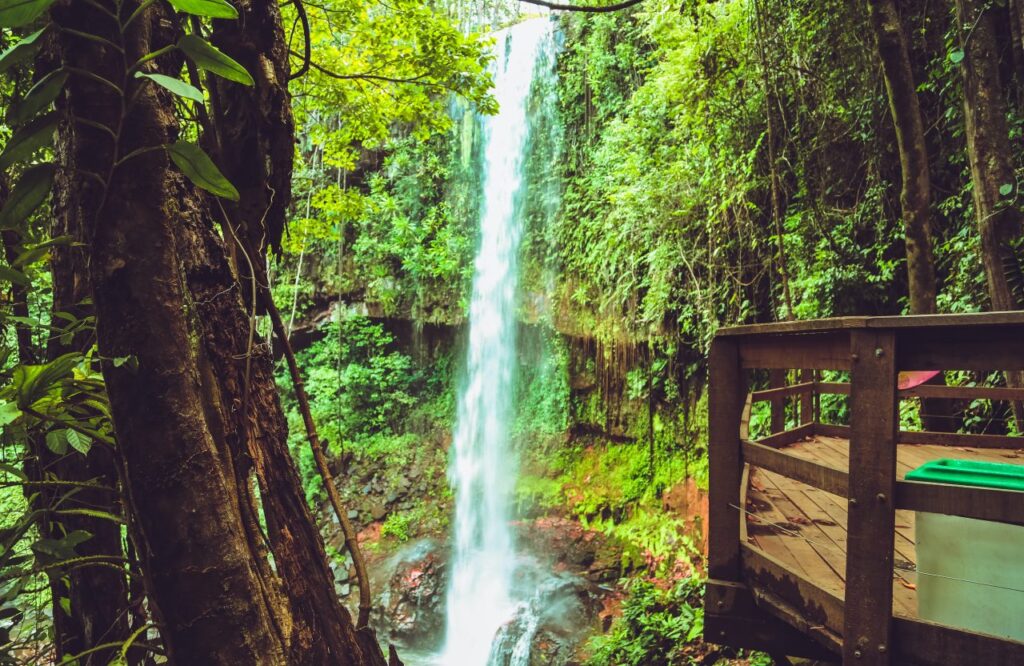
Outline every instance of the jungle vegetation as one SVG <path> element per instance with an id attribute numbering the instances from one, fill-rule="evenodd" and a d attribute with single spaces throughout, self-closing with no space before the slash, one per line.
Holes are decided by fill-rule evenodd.
<path id="1" fill-rule="evenodd" d="M 445 528 L 444 437 L 454 418 L 452 387 L 476 240 L 475 114 L 493 112 L 487 32 L 537 8 L 494 0 L 0 0 L 0 142 L 0 428 L 0 664 L 387 664 L 367 621 L 369 595 L 351 613 L 337 597 L 323 531 L 332 513 L 352 561 L 361 561 L 349 513 L 358 465 L 384 469 L 391 483 L 414 460 L 436 472 L 437 492 L 410 509 L 382 517 L 382 544 Z M 593 664 L 687 663 L 687 646 L 699 635 L 700 545 L 692 525 L 662 507 L 665 492 L 688 481 L 706 486 L 706 352 L 722 325 L 826 316 L 1012 310 L 1024 308 L 1024 243 L 1020 179 L 1024 161 L 1024 6 L 1020 0 L 672 0 L 644 0 L 613 11 L 556 11 L 562 40 L 556 89 L 535 91 L 536 103 L 550 106 L 531 161 L 522 320 L 533 346 L 522 358 L 517 436 L 524 444 L 523 505 L 561 514 L 619 540 L 630 596 L 616 625 L 592 642 Z M 940 428 L 1019 431 L 1021 418 L 980 402 L 948 412 Z M 398 331 L 450 331 L 449 342 L 421 354 Z M 948 383 L 986 379 L 949 373 Z M 1020 385 L 1024 377 L 986 378 Z"/>

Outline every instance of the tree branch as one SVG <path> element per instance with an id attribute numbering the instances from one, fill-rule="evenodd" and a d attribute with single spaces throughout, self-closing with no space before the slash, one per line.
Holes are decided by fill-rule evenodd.
<path id="1" fill-rule="evenodd" d="M 627 0 L 614 4 L 605 6 L 579 5 L 564 4 L 545 0 L 519 0 L 520 2 L 545 7 L 552 10 L 589 13 L 598 13 L 613 12 L 625 9 L 640 4 L 644 0 Z"/>
<path id="2" fill-rule="evenodd" d="M 401 84 L 413 84 L 439 88 L 448 89 L 445 85 L 433 81 L 423 80 L 429 75 L 426 73 L 420 74 L 414 77 L 393 77 L 368 73 L 350 74 L 341 74 L 328 69 L 314 61 L 310 61 L 310 67 L 329 77 L 341 80 L 370 80 Z M 292 55 L 299 55 L 293 51 Z"/>
<path id="3" fill-rule="evenodd" d="M 304 5 L 302 0 L 293 0 L 297 15 L 301 23 L 304 37 L 304 45 L 302 57 L 302 65 L 298 71 L 289 75 L 289 81 L 301 77 L 309 71 L 311 62 L 311 33 L 309 19 Z"/>

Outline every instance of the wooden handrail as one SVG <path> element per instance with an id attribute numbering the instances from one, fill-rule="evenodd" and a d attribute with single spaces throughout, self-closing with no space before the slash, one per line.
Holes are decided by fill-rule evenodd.
<path id="1" fill-rule="evenodd" d="M 830 466 L 794 456 L 779 450 L 752 441 L 743 441 L 741 445 L 743 462 L 787 477 L 844 498 L 848 496 L 849 478 L 848 473 Z"/>
<path id="2" fill-rule="evenodd" d="M 1016 388 L 977 386 L 955 386 L 922 384 L 913 388 L 899 390 L 900 398 L 909 398 L 913 397 L 930 398 L 982 399 L 1008 401 L 1013 400 L 1024 400 L 1024 389 Z"/>
<path id="3" fill-rule="evenodd" d="M 772 388 L 752 392 L 751 397 L 753 402 L 762 402 L 811 392 L 815 386 L 815 382 L 802 382 L 776 388 Z"/>
<path id="4" fill-rule="evenodd" d="M 1024 400 L 1024 389 L 993 386 L 958 386 L 924 384 L 911 388 L 898 390 L 900 399 L 915 398 L 945 398 L 971 400 L 976 399 L 1003 401 Z M 784 397 L 809 393 L 820 394 L 850 395 L 850 382 L 818 382 L 801 382 L 780 387 L 755 391 L 751 394 L 753 402 L 762 402 Z"/>

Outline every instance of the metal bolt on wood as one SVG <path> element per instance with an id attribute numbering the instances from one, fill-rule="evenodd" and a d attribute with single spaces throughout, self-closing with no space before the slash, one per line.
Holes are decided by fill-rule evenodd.
<path id="1" fill-rule="evenodd" d="M 880 503 L 884 503 L 887 499 L 885 494 L 884 493 L 880 493 L 876 496 L 877 499 Z"/>

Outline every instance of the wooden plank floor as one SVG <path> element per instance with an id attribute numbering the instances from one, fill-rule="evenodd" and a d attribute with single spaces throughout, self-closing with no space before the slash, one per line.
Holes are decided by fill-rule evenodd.
<path id="1" fill-rule="evenodd" d="M 748 541 L 826 590 L 843 598 L 845 589 L 847 507 L 845 499 L 760 468 L 751 468 L 747 493 L 746 533 Z M 897 510 L 896 526 L 893 612 L 898 615 L 912 617 L 917 616 L 914 512 Z M 1024 464 L 1024 451 L 900 444 L 898 448 L 898 474 L 901 479 L 910 471 L 930 460 L 952 458 Z M 848 440 L 816 435 L 810 439 L 785 447 L 787 453 L 848 472 Z"/>

